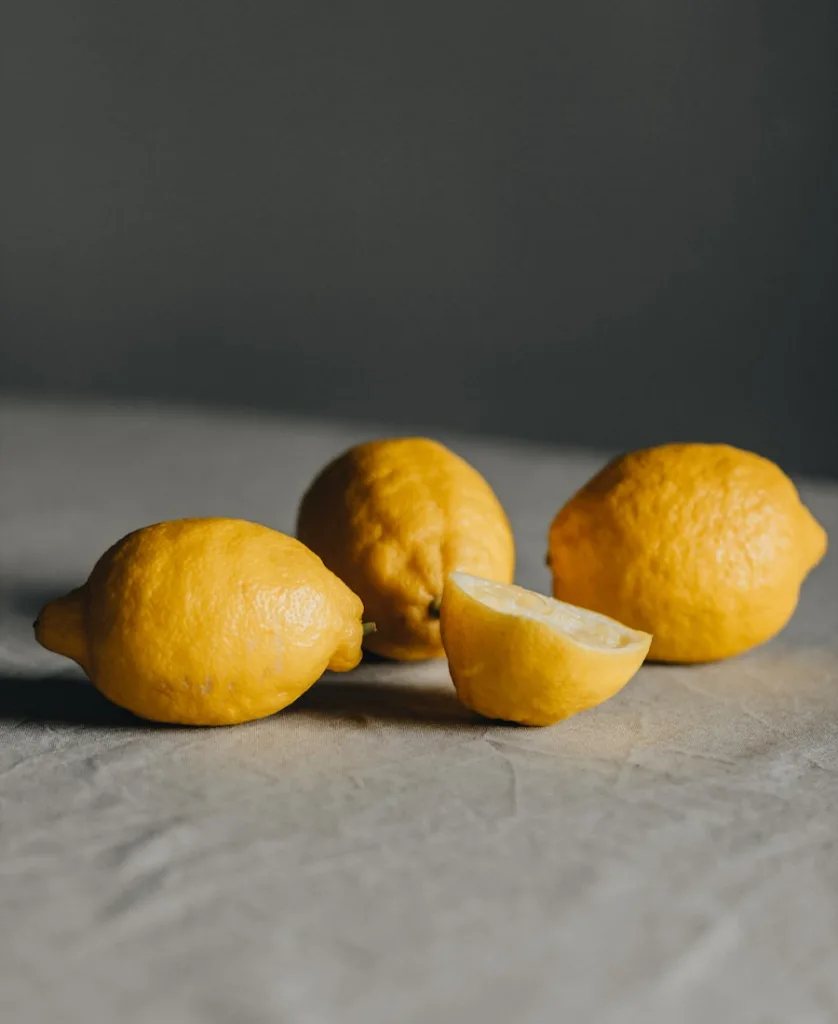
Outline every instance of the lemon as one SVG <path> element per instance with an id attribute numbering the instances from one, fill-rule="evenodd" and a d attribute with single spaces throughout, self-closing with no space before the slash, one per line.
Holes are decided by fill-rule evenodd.
<path id="1" fill-rule="evenodd" d="M 363 603 L 299 541 L 257 524 L 232 519 L 189 519 L 155 524 L 127 535 L 101 556 L 85 585 L 44 607 L 35 625 L 37 639 L 44 647 L 75 660 L 105 697 L 140 716 L 154 721 L 196 725 L 226 725 L 270 715 L 294 701 L 328 669 L 345 672 L 360 662 Z"/>
<path id="2" fill-rule="evenodd" d="M 441 608 L 442 637 L 453 682 L 462 703 L 486 717 L 539 726 L 548 725 L 605 701 L 619 691 L 639 669 L 649 649 L 652 637 L 608 618 L 513 585 L 504 585 L 455 571 L 446 581 Z"/>
<path id="3" fill-rule="evenodd" d="M 301 502 L 296 533 L 360 598 L 378 630 L 364 642 L 368 649 L 393 659 L 414 660 L 444 656 L 437 616 L 445 579 L 449 571 L 462 570 L 502 582 L 512 581 L 515 555 L 512 533 L 505 512 L 489 485 L 471 465 L 439 443 L 423 438 L 403 438 L 368 442 L 343 453 L 318 475 Z"/>
<path id="4" fill-rule="evenodd" d="M 553 573 L 553 594 L 558 598 L 606 614 L 654 635 L 650 657 L 669 662 L 702 662 L 733 656 L 769 639 L 785 626 L 797 605 L 801 581 L 826 552 L 826 533 L 803 505 L 792 482 L 776 465 L 758 455 L 722 444 L 671 444 L 621 455 L 586 484 L 557 514 L 550 529 L 548 561 Z"/>

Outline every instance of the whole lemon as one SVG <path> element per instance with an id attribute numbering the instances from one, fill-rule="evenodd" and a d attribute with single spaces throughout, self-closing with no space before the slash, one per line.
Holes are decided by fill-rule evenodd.
<path id="1" fill-rule="evenodd" d="M 36 638 L 46 648 L 76 660 L 105 697 L 140 716 L 154 721 L 196 725 L 227 725 L 271 715 L 294 701 L 328 669 L 345 672 L 361 660 L 362 602 L 299 541 L 260 525 L 235 519 L 204 518 L 164 522 L 133 532 L 115 544 L 98 560 L 86 584 L 43 608 L 35 624 Z"/>
<path id="2" fill-rule="evenodd" d="M 505 512 L 489 485 L 473 467 L 439 443 L 423 438 L 378 440 L 354 447 L 329 464 L 317 477 L 302 500 L 296 533 L 363 601 L 368 613 L 376 623 L 377 631 L 364 642 L 371 651 L 399 660 L 416 660 L 443 656 L 438 615 L 445 579 L 450 571 L 460 570 L 501 582 L 511 582 L 514 571 L 514 541 Z"/>
<path id="3" fill-rule="evenodd" d="M 670 444 L 618 456 L 588 483 L 558 512 L 550 528 L 548 561 L 552 570 L 555 597 L 595 610 L 654 636 L 649 657 L 663 661 L 700 663 L 736 655 L 766 641 L 784 627 L 796 607 L 801 581 L 826 551 L 826 533 L 801 502 L 793 483 L 775 464 L 755 454 L 722 444 Z"/>

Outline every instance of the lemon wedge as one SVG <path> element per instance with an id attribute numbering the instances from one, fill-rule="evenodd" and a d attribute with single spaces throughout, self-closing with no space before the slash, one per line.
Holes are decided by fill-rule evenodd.
<path id="1" fill-rule="evenodd" d="M 649 651 L 652 635 L 629 628 L 608 617 L 516 586 L 502 584 L 455 571 L 446 579 L 440 611 L 441 634 L 457 696 L 469 708 L 489 718 L 506 720 L 528 725 L 546 726 L 600 703 L 617 693 L 636 673 Z"/>

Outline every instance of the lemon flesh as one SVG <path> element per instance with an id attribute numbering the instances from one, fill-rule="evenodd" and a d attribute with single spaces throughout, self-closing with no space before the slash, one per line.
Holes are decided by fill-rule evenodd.
<path id="1" fill-rule="evenodd" d="M 617 693 L 636 673 L 649 651 L 652 635 L 629 628 L 608 617 L 516 586 L 501 584 L 456 571 L 447 577 L 440 612 L 441 634 L 457 696 L 469 708 L 489 718 L 506 720 L 528 725 L 548 725 L 601 703 Z"/>

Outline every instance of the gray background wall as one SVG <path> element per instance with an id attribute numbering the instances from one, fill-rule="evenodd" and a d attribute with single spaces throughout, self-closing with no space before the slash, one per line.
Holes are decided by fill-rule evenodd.
<path id="1" fill-rule="evenodd" d="M 674 438 L 724 439 L 759 449 L 797 470 L 838 473 L 836 326 L 838 322 L 838 5 L 832 0 L 685 3 L 666 0 L 603 3 L 339 2 L 12 0 L 2 6 L 2 158 L 0 162 L 0 392 L 14 394 L 148 398 L 389 420 L 407 426 L 464 428 L 552 442 L 626 447 Z"/>

